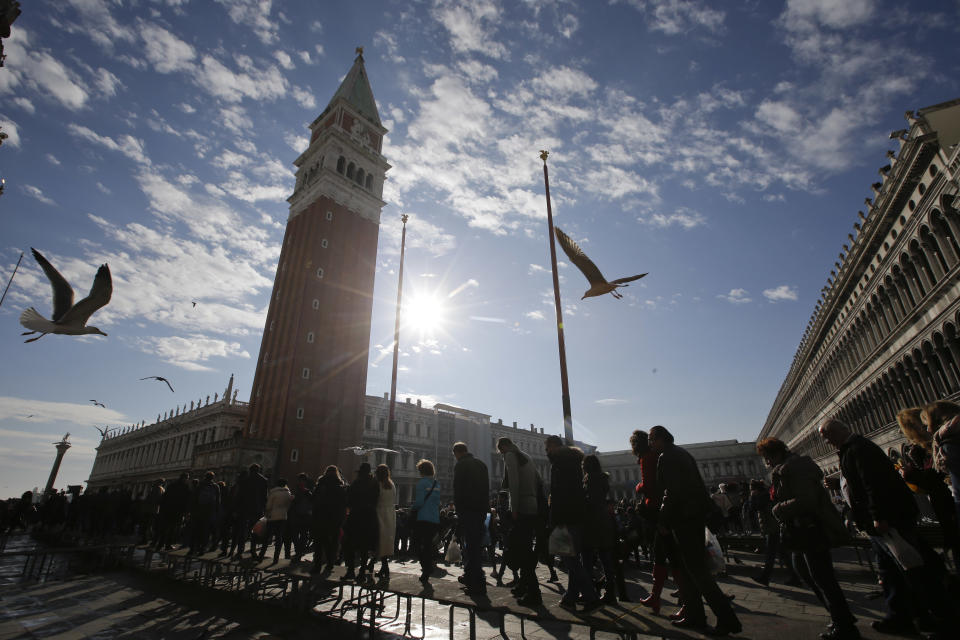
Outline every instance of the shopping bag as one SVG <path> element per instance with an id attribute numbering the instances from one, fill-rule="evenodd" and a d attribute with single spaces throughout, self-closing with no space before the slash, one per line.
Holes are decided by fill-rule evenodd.
<path id="1" fill-rule="evenodd" d="M 559 525 L 553 529 L 550 535 L 548 546 L 551 555 L 560 556 L 571 556 L 575 555 L 575 550 L 572 537 L 569 531 L 565 525 Z"/>
<path id="2" fill-rule="evenodd" d="M 259 519 L 253 526 L 251 530 L 251 535 L 257 538 L 262 538 L 266 535 L 267 519 L 265 516 Z"/>
<path id="3" fill-rule="evenodd" d="M 722 550 L 717 537 L 709 528 L 705 527 L 705 536 L 706 542 L 705 549 L 707 561 L 707 565 L 712 574 L 717 575 L 725 572 L 725 562 Z"/>
<path id="4" fill-rule="evenodd" d="M 461 550 L 459 545 L 456 540 L 452 540 L 448 546 L 445 557 L 445 562 L 449 564 L 454 564 L 460 562 L 461 558 Z"/>
<path id="5" fill-rule="evenodd" d="M 900 567 L 905 571 L 923 566 L 924 562 L 923 558 L 917 549 L 902 537 L 902 536 L 896 529 L 891 527 L 886 533 L 878 537 L 879 541 L 882 546 Z"/>

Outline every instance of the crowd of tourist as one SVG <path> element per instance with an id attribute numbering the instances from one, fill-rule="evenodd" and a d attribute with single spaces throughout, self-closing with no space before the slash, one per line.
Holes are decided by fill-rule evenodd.
<path id="1" fill-rule="evenodd" d="M 943 401 L 901 411 L 897 418 L 908 444 L 888 452 L 834 418 L 820 425 L 820 436 L 839 452 L 839 477 L 827 479 L 812 458 L 794 453 L 778 438 L 764 438 L 756 448 L 770 470 L 771 485 L 757 479 L 742 487 L 722 485 L 708 492 L 695 460 L 663 425 L 633 432 L 629 442 L 642 472 L 634 500 L 612 501 L 609 478 L 596 455 L 586 455 L 557 436 L 547 436 L 544 444 L 550 463 L 549 483 L 543 480 L 531 458 L 506 437 L 495 443 L 504 463 L 501 489 L 491 501 L 488 468 L 461 443 L 453 445 L 453 487 L 439 486 L 433 461 L 420 460 L 413 504 L 399 508 L 389 465 L 361 463 L 347 482 L 337 466 L 328 466 L 319 477 L 267 480 L 258 464 L 251 465 L 230 487 L 209 472 L 192 481 L 185 473 L 171 483 L 159 478 L 139 500 L 122 491 L 52 495 L 37 505 L 28 491 L 21 500 L 2 503 L 3 530 L 34 525 L 97 534 L 135 535 L 157 551 L 185 547 L 191 555 L 218 551 L 220 557 L 264 559 L 268 552 L 300 563 L 312 551 L 312 572 L 329 574 L 342 562 L 345 581 L 390 580 L 390 559 L 416 559 L 426 589 L 440 562 L 462 562 L 464 593 L 480 599 L 487 594 L 486 564 L 498 586 L 510 569 L 512 593 L 522 607 L 544 606 L 537 566 L 546 564 L 552 581 L 560 581 L 553 561 L 561 557 L 567 583 L 558 606 L 583 614 L 627 598 L 623 566 L 632 557 L 650 562 L 651 585 L 641 603 L 659 615 L 665 581 L 672 574 L 681 606 L 669 616 L 673 625 L 697 629 L 707 627 L 706 604 L 716 620 L 710 631 L 719 636 L 743 630 L 730 599 L 718 585 L 709 548 L 735 533 L 757 532 L 762 536 L 762 568 L 752 579 L 768 587 L 779 559 L 788 585 L 806 585 L 826 609 L 832 622 L 820 636 L 824 640 L 854 640 L 861 636 L 834 571 L 831 551 L 859 533 L 871 541 L 887 615 L 871 625 L 881 633 L 918 633 L 947 638 L 956 630 L 956 579 L 918 529 L 917 493 L 928 496 L 955 568 L 960 557 L 960 503 L 956 489 L 960 480 L 960 406 Z"/>

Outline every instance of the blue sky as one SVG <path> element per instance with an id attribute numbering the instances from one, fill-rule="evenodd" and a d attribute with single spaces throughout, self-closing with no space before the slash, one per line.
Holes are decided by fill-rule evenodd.
<path id="1" fill-rule="evenodd" d="M 623 449 L 631 429 L 663 423 L 685 442 L 757 436 L 818 297 L 890 147 L 889 132 L 904 126 L 903 112 L 960 97 L 957 48 L 960 2 L 902 3 L 872 0 L 709 3 L 702 0 L 329 2 L 250 0 L 65 0 L 27 3 L 5 44 L 7 60 L 0 72 L 0 123 L 9 137 L 0 148 L 0 174 L 7 182 L 0 204 L 0 266 L 4 285 L 21 251 L 28 252 L 0 312 L 0 494 L 14 495 L 45 482 L 57 439 L 69 430 L 73 442 L 57 484 L 81 482 L 89 473 L 98 437 L 93 425 L 130 425 L 223 390 L 232 372 L 244 401 L 249 393 L 294 179 L 292 162 L 307 145 L 307 127 L 333 95 L 360 44 L 388 137 L 383 152 L 392 165 L 385 188 L 372 328 L 368 393 L 388 391 L 402 212 L 409 215 L 404 296 L 412 305 L 401 339 L 399 396 L 453 404 L 555 433 L 563 429 L 540 149 L 548 149 L 555 223 L 573 237 L 609 278 L 648 272 L 623 298 L 580 299 L 588 284 L 571 264 L 560 267 L 575 435 L 606 450 Z M 90 320 L 110 336 L 50 337 L 24 345 L 17 316 L 28 305 L 50 314 L 50 289 L 28 251 L 39 248 L 84 296 L 100 263 L 111 264 L 114 299 Z M 442 322 L 422 319 L 430 305 L 442 307 Z M 139 377 L 168 377 L 177 392 Z"/>

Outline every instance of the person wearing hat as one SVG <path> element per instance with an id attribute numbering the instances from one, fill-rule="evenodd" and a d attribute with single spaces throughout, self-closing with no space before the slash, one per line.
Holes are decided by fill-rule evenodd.
<path id="1" fill-rule="evenodd" d="M 368 558 L 375 548 L 378 540 L 378 524 L 376 510 L 379 491 L 377 484 L 371 473 L 370 463 L 364 462 L 359 465 L 356 478 L 347 489 L 347 499 L 348 513 L 344 529 L 343 548 L 347 571 L 343 577 L 344 581 L 353 579 L 357 556 L 359 555 L 359 572 L 356 576 L 358 581 L 364 580 L 368 571 L 372 574 L 375 559 L 371 556 L 368 563 Z"/>

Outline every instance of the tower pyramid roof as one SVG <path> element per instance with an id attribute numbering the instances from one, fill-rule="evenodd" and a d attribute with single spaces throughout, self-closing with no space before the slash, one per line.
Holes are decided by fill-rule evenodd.
<path id="1" fill-rule="evenodd" d="M 378 113 L 370 84 L 365 70 L 362 47 L 357 47 L 357 55 L 353 65 L 323 113 L 329 111 L 338 99 L 343 99 L 347 102 L 362 115 L 374 123 L 382 126 Z"/>

